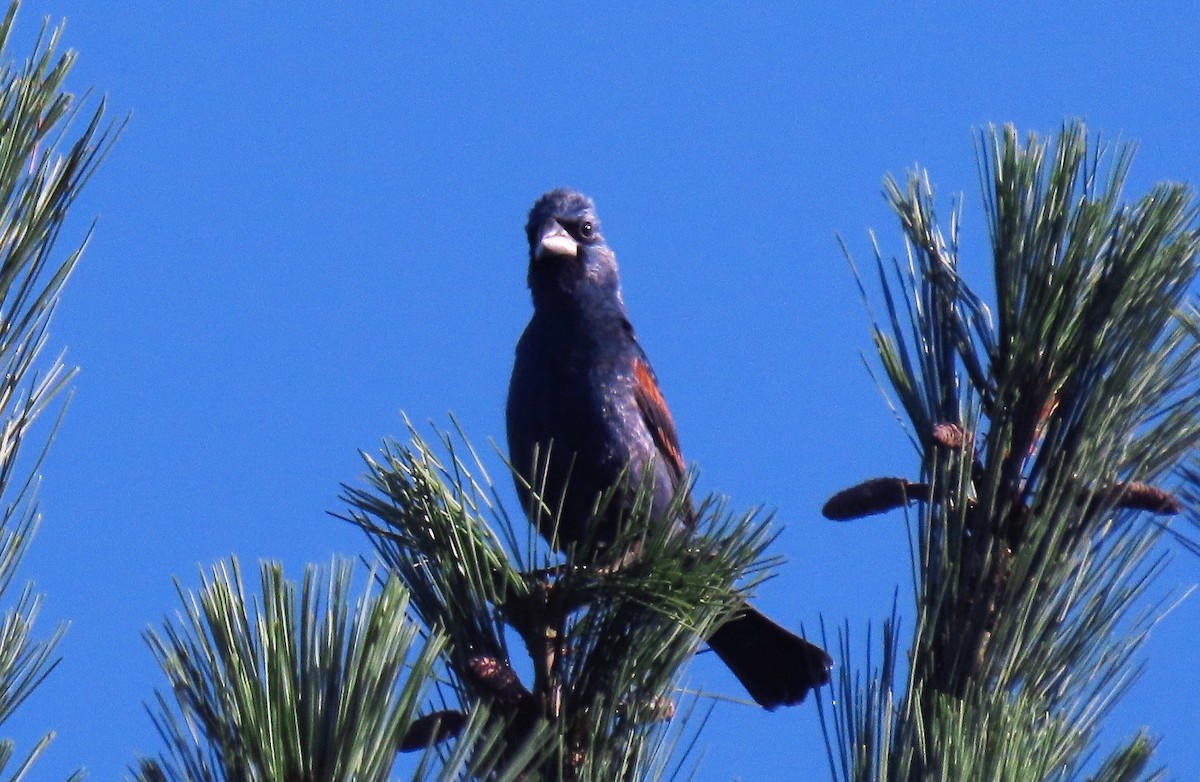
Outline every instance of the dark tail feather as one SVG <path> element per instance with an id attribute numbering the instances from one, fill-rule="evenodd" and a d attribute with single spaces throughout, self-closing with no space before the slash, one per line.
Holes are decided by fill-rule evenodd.
<path id="1" fill-rule="evenodd" d="M 743 611 L 717 629 L 708 640 L 709 645 L 738 679 L 757 703 L 770 711 L 781 705 L 793 705 L 803 701 L 808 691 L 829 682 L 833 661 L 825 651 L 785 629 L 748 605 Z"/>

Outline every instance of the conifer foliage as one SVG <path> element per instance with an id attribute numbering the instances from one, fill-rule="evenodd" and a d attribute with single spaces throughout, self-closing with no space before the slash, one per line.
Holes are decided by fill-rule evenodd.
<path id="1" fill-rule="evenodd" d="M 830 499 L 825 515 L 846 520 L 911 504 L 915 623 L 906 670 L 896 615 L 884 625 L 882 659 L 861 679 L 845 664 L 832 708 L 822 705 L 834 778 L 845 780 L 1127 780 L 1156 778 L 1150 759 L 1153 740 L 1133 735 L 1097 764 L 1096 728 L 1138 672 L 1137 650 L 1154 619 L 1146 591 L 1162 564 L 1161 532 L 1184 506 L 1178 496 L 1187 460 L 1200 444 L 1200 323 L 1188 300 L 1200 249 L 1193 193 L 1181 184 L 1160 184 L 1130 203 L 1121 194 L 1133 148 L 1121 145 L 1111 156 L 1077 124 L 1070 124 L 1050 143 L 1007 127 L 982 134 L 978 154 L 994 276 L 995 303 L 989 305 L 960 272 L 958 214 L 942 232 L 927 177 L 915 172 L 903 186 L 888 178 L 885 192 L 905 235 L 906 258 L 891 263 L 875 250 L 883 314 L 872 315 L 875 348 L 919 458 L 919 479 L 873 478 Z"/>
<path id="2" fill-rule="evenodd" d="M 763 552 L 769 540 L 765 520 L 755 513 L 732 516 L 716 501 L 701 505 L 697 536 L 672 535 L 668 525 L 650 524 L 651 492 L 639 491 L 606 559 L 594 560 L 594 548 L 585 543 L 561 556 L 548 551 L 525 518 L 511 520 L 497 501 L 484 468 L 468 447 L 447 436 L 436 451 L 414 431 L 408 444 L 389 443 L 378 458 L 368 459 L 367 488 L 347 488 L 348 519 L 365 530 L 385 563 L 410 589 L 415 613 L 423 625 L 449 636 L 443 693 L 461 719 L 484 710 L 495 729 L 481 749 L 506 773 L 528 778 L 576 780 L 657 779 L 676 771 L 681 758 L 671 754 L 679 734 L 670 730 L 680 673 L 706 634 L 739 607 L 764 571 Z M 680 512 L 687 496 L 682 490 L 675 500 Z"/>
<path id="3" fill-rule="evenodd" d="M 261 564 L 259 594 L 248 595 L 236 560 L 214 567 L 195 595 L 179 592 L 186 607 L 182 615 L 147 633 L 147 641 L 170 681 L 169 694 L 159 693 L 151 713 L 168 751 L 140 761 L 134 778 L 148 782 L 205 782 L 221 780 L 309 780 L 322 782 L 387 780 L 400 738 L 408 731 L 432 665 L 445 640 L 436 634 L 419 644 L 417 627 L 407 618 L 408 599 L 396 579 L 387 579 L 377 594 L 366 593 L 351 604 L 352 570 L 349 563 L 336 561 L 327 569 L 307 568 L 299 588 L 284 578 L 279 564 Z"/>
<path id="4" fill-rule="evenodd" d="M 34 625 L 42 598 L 30 584 L 18 585 L 16 573 L 40 520 L 36 494 L 39 463 L 54 434 L 52 425 L 38 432 L 34 423 L 52 407 L 74 372 L 58 357 L 48 360 L 41 354 L 48 340 L 48 328 L 63 287 L 87 240 L 64 254 L 56 246 L 70 207 L 120 129 L 104 123 L 103 103 L 86 113 L 81 100 L 65 91 L 64 84 L 75 57 L 74 52 L 56 52 L 61 28 L 43 28 L 28 57 L 18 64 L 10 59 L 9 41 L 19 3 L 10 1 L 0 26 L 0 596 L 5 604 L 0 618 L 0 724 L 4 723 L 56 664 L 55 649 L 64 629 L 60 627 L 44 638 L 35 636 Z M 19 759 L 13 742 L 0 739 L 0 772 L 4 779 L 23 779 L 54 734 L 48 733 L 31 749 L 23 750 Z M 74 124 L 83 112 L 83 130 Z"/>

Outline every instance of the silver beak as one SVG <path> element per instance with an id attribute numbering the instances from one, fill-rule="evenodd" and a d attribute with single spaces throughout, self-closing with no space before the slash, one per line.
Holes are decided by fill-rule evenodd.
<path id="1" fill-rule="evenodd" d="M 555 219 L 550 219 L 545 223 L 534 254 L 535 258 L 539 260 L 548 255 L 574 257 L 578 254 L 578 243 Z"/>

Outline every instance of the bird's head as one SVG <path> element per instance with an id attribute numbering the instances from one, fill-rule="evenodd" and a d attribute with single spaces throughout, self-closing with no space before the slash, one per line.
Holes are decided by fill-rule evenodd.
<path id="1" fill-rule="evenodd" d="M 541 299 L 563 297 L 573 299 L 581 297 L 614 296 L 619 300 L 619 285 L 615 257 L 603 238 L 593 202 L 586 196 L 576 191 L 560 188 L 548 192 L 539 198 L 531 209 L 526 227 L 530 255 L 528 280 L 536 305 Z"/>

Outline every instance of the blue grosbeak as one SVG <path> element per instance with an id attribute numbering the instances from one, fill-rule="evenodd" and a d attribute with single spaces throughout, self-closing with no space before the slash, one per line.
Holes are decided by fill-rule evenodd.
<path id="1" fill-rule="evenodd" d="M 635 337 L 621 297 L 615 256 L 603 238 L 592 201 L 578 192 L 559 188 L 543 195 L 532 208 L 526 228 L 530 251 L 528 282 L 535 311 L 518 344 L 507 404 L 507 428 L 510 459 L 518 475 L 537 482 L 547 503 L 562 503 L 557 515 L 533 512 L 531 493 L 520 479 L 516 484 L 523 504 L 542 535 L 559 547 L 579 542 L 589 528 L 601 546 L 615 534 L 616 511 L 596 520 L 592 518 L 598 495 L 613 488 L 625 475 L 649 481 L 652 519 L 667 522 L 669 505 L 686 474 L 674 425 L 648 360 Z M 822 649 L 793 634 L 748 605 L 711 635 L 707 642 L 759 704 L 769 709 L 802 701 L 809 689 L 827 683 L 832 661 Z M 681 529 L 694 520 L 677 511 L 673 520 Z M 609 508 L 619 510 L 627 498 L 615 497 Z"/>

